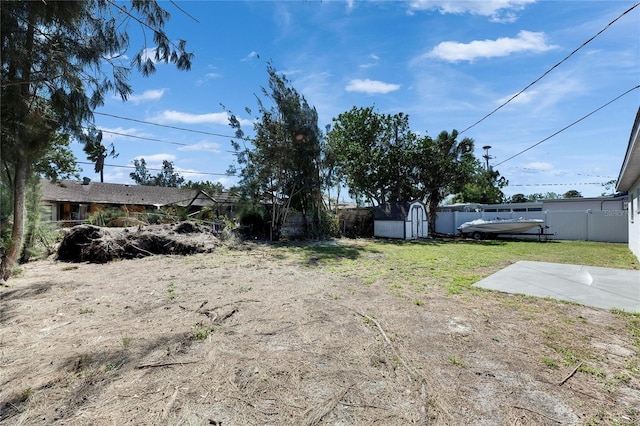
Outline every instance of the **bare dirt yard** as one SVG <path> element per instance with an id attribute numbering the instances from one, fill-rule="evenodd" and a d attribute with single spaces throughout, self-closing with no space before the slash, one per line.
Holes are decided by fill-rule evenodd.
<path id="1" fill-rule="evenodd" d="M 397 425 L 420 424 L 451 425 L 640 425 L 640 347 L 627 315 L 555 301 L 477 290 L 453 294 L 435 284 L 413 296 L 392 291 L 383 280 L 363 281 L 358 275 L 324 266 L 319 257 L 299 256 L 278 246 L 245 243 L 231 247 L 219 243 L 205 252 L 186 256 L 160 255 L 101 263 L 69 263 L 50 259 L 23 264 L 22 273 L 0 291 L 2 313 L 0 319 L 0 424 L 119 425 Z M 355 261 L 374 266 L 385 254 L 362 250 Z M 359 241 L 341 240 L 332 243 L 358 250 Z M 480 271 L 485 277 L 495 270 Z"/>

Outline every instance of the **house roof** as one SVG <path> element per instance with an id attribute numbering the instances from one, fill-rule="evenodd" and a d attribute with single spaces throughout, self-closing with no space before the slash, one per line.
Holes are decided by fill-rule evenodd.
<path id="1" fill-rule="evenodd" d="M 618 179 L 617 183 L 616 190 L 622 192 L 627 192 L 631 187 L 640 177 L 640 107 L 639 107 L 631 133 L 628 146 Z"/>
<path id="2" fill-rule="evenodd" d="M 408 216 L 411 205 L 415 203 L 423 204 L 419 201 L 413 201 L 411 202 L 394 202 L 384 203 L 374 208 L 374 220 L 405 220 Z"/>
<path id="3" fill-rule="evenodd" d="M 163 206 L 167 205 L 190 206 L 211 206 L 220 201 L 199 190 L 154 186 L 152 186 L 89 182 L 85 184 L 81 181 L 65 180 L 53 182 L 42 178 L 43 201 L 55 202 L 88 203 L 126 205 Z"/>

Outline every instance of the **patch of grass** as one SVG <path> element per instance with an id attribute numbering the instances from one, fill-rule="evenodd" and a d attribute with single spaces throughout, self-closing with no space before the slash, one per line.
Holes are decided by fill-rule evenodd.
<path id="1" fill-rule="evenodd" d="M 211 333 L 215 331 L 215 327 L 211 325 L 207 326 L 203 324 L 198 322 L 193 327 L 189 335 L 189 339 L 196 341 L 201 341 L 206 339 Z"/>
<path id="2" fill-rule="evenodd" d="M 555 360 L 547 357 L 543 357 L 541 361 L 544 364 L 549 368 L 555 369 L 559 368 L 558 362 Z"/>
<path id="3" fill-rule="evenodd" d="M 601 370 L 583 363 L 578 370 L 578 371 L 595 376 L 595 377 L 602 378 L 606 376 L 605 372 Z"/>
<path id="4" fill-rule="evenodd" d="M 462 360 L 455 356 L 451 356 L 450 358 L 449 356 L 449 361 L 452 365 L 462 367 L 466 366 Z"/>
<path id="5" fill-rule="evenodd" d="M 177 296 L 177 294 L 175 288 L 175 284 L 174 282 L 170 282 L 167 287 L 168 296 L 167 296 L 169 300 L 174 300 Z"/>
<path id="6" fill-rule="evenodd" d="M 34 395 L 34 390 L 30 387 L 29 387 L 27 388 L 21 392 L 19 400 L 21 401 L 19 402 L 25 402 Z"/>
<path id="7" fill-rule="evenodd" d="M 125 351 L 130 349 L 132 342 L 132 337 L 127 335 L 123 335 L 121 339 L 121 343 L 123 348 Z"/>
<path id="8" fill-rule="evenodd" d="M 80 309 L 79 313 L 82 314 L 94 313 L 95 312 L 94 309 L 93 309 L 89 307 L 84 307 Z"/>
<path id="9" fill-rule="evenodd" d="M 624 368 L 632 373 L 636 374 L 640 374 L 640 359 L 636 357 L 629 357 L 625 359 Z"/>
<path id="10" fill-rule="evenodd" d="M 640 348 L 640 313 L 632 313 L 617 309 L 613 308 L 611 312 L 625 319 L 627 323 L 627 328 L 635 340 L 634 341 L 636 347 Z"/>

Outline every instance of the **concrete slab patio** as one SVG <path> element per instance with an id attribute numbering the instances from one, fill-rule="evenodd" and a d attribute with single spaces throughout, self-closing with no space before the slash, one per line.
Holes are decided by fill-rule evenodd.
<path id="1" fill-rule="evenodd" d="M 630 312 L 640 312 L 640 271 L 542 262 L 520 261 L 474 284 L 479 287 L 503 292 L 540 297 L 549 297 L 555 299 L 573 302 L 596 308 L 609 309 L 615 308 Z"/>

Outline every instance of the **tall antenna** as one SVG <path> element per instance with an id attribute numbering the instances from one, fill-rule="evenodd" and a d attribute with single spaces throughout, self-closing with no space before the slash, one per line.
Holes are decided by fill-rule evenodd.
<path id="1" fill-rule="evenodd" d="M 485 159 L 486 163 L 486 169 L 489 170 L 489 160 L 495 158 L 489 155 L 489 149 L 493 148 L 492 147 L 488 145 L 486 145 L 481 148 L 485 150 L 485 154 L 482 157 Z"/>

